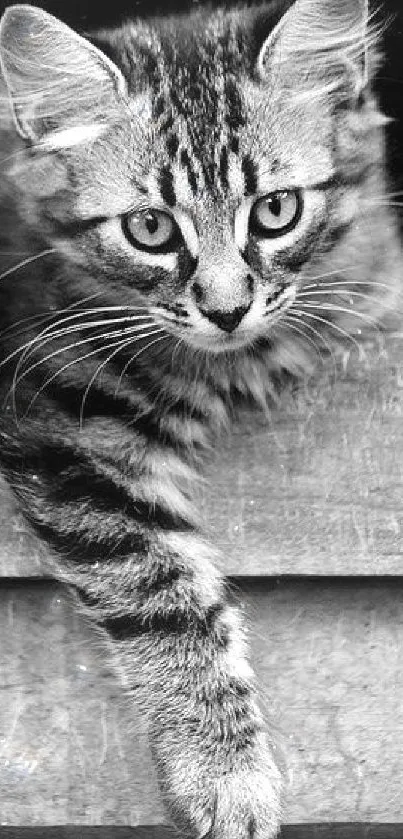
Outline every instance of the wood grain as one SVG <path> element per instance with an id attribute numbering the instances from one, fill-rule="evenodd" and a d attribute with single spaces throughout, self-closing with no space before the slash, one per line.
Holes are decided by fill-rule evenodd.
<path id="1" fill-rule="evenodd" d="M 294 393 L 285 393 L 280 407 L 268 418 L 255 416 L 253 421 L 244 413 L 232 437 L 225 442 L 211 474 L 205 517 L 211 523 L 212 539 L 223 549 L 225 572 L 231 574 L 284 575 L 398 575 L 403 573 L 402 549 L 403 423 L 403 348 L 400 338 L 389 343 L 388 352 L 370 350 L 363 364 L 352 358 L 345 371 L 338 371 L 336 382 L 328 369 Z"/>
<path id="2" fill-rule="evenodd" d="M 401 839 L 403 832 L 403 824 L 383 824 L 379 825 L 363 824 L 350 824 L 334 823 L 336 824 L 285 825 L 282 830 L 280 839 Z M 0 839 L 111 839 L 111 829 L 102 827 L 90 828 L 77 826 L 30 828 L 0 828 Z M 135 828 L 129 828 L 113 827 L 113 839 L 175 839 L 175 834 L 165 826 L 146 826 Z"/>
<path id="3" fill-rule="evenodd" d="M 45 562 L 47 553 L 46 549 L 30 530 L 19 510 L 12 494 L 4 479 L 0 474 L 0 577 L 43 577 Z"/>
<path id="4" fill-rule="evenodd" d="M 222 570 L 229 575 L 403 575 L 402 545 L 403 427 L 403 344 L 400 336 L 389 336 L 387 346 L 380 344 L 368 348 L 360 363 L 353 352 L 344 369 L 324 368 L 296 391 L 283 393 L 281 403 L 268 417 L 256 412 L 243 413 L 235 424 L 233 432 L 222 440 L 207 471 L 208 480 L 199 500 L 207 532 L 223 552 Z M 0 576 L 34 576 L 42 573 L 40 563 L 43 550 L 16 512 L 4 483 L 0 488 L 3 515 L 0 524 Z"/>
<path id="5" fill-rule="evenodd" d="M 403 583 L 396 580 L 272 581 L 266 580 L 231 582 L 236 595 L 244 601 L 251 628 L 252 657 L 261 687 L 265 707 L 284 755 L 289 777 L 286 823 L 381 822 L 403 823 L 402 777 L 403 773 L 403 674 L 401 663 L 403 640 Z M 64 589 L 50 582 L 20 583 L 2 581 L 0 588 L 0 820 L 2 826 L 77 825 L 130 826 L 161 824 L 165 818 L 156 786 L 145 733 L 135 708 L 129 707 L 92 629 L 75 613 Z"/>

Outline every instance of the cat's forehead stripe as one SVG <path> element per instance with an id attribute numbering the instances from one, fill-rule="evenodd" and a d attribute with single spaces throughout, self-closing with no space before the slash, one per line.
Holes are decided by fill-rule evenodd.
<path id="1" fill-rule="evenodd" d="M 192 194 L 196 197 L 198 186 L 198 174 L 195 170 L 188 152 L 187 149 L 182 149 L 180 159 L 182 165 L 186 170 L 189 184 Z"/>
<path id="2" fill-rule="evenodd" d="M 155 77 L 154 115 L 157 120 L 160 134 L 165 135 L 165 143 L 168 156 L 174 162 L 181 146 L 177 134 L 177 126 L 183 122 L 186 126 L 186 146 L 180 153 L 181 162 L 186 168 L 192 193 L 196 195 L 197 175 L 191 161 L 198 160 L 203 174 L 204 185 L 211 189 L 228 190 L 229 152 L 237 153 L 239 149 L 239 133 L 246 123 L 246 113 L 237 77 L 241 68 L 240 41 L 231 27 L 216 22 L 215 27 L 201 38 L 199 33 L 188 32 L 168 38 L 162 33 L 158 73 Z"/>
<path id="3" fill-rule="evenodd" d="M 163 167 L 162 166 L 159 176 L 159 186 L 162 198 L 168 206 L 174 207 L 176 203 L 176 195 L 174 187 L 174 179 L 172 167 L 168 165 Z"/>
<path id="4" fill-rule="evenodd" d="M 206 185 L 205 170 L 203 166 L 187 148 L 178 146 L 175 156 L 170 155 L 170 163 L 161 168 L 158 177 L 158 186 L 162 200 L 169 206 L 174 207 L 177 202 L 189 200 L 199 197 Z M 230 195 L 240 198 L 253 196 L 258 191 L 258 168 L 255 162 L 249 155 L 245 155 L 241 158 L 234 154 L 225 143 L 218 151 L 215 161 L 214 173 L 209 173 L 212 183 L 207 179 L 207 186 L 213 185 L 215 194 Z M 183 176 L 188 187 L 187 195 L 183 195 L 183 189 L 177 186 L 183 183 Z"/>
<path id="5" fill-rule="evenodd" d="M 258 184 L 258 175 L 256 163 L 254 161 L 249 155 L 245 155 L 242 159 L 242 171 L 244 176 L 245 182 L 245 192 L 247 196 L 252 196 L 257 192 Z"/>

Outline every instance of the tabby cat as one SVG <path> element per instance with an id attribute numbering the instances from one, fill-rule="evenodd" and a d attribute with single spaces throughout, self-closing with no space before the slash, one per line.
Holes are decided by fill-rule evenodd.
<path id="1" fill-rule="evenodd" d="M 84 611 L 103 629 L 128 692 L 144 711 L 162 793 L 174 823 L 195 838 L 209 833 L 217 839 L 268 839 L 277 835 L 281 813 L 281 773 L 259 703 L 239 612 L 215 566 L 216 550 L 202 538 L 194 489 L 204 456 L 228 425 L 234 403 L 243 396 L 265 405 L 283 370 L 295 376 L 349 336 L 354 341 L 395 308 L 399 292 L 401 258 L 395 223 L 387 203 L 384 157 L 384 123 L 370 85 L 378 64 L 377 37 L 364 0 L 298 0 L 224 10 L 199 9 L 188 15 L 132 22 L 84 38 L 41 9 L 26 5 L 9 6 L 1 20 L 2 127 L 0 335 L 1 349 L 1 465 L 29 522 L 51 548 L 54 575 L 74 588 Z"/>

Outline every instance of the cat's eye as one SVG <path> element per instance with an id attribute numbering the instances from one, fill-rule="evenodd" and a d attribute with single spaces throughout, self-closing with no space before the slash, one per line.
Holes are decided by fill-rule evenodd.
<path id="1" fill-rule="evenodd" d="M 122 224 L 124 234 L 131 244 L 138 249 L 156 253 L 169 252 L 176 249 L 180 236 L 179 230 L 175 221 L 171 215 L 163 210 L 155 209 L 147 209 L 143 210 L 131 212 L 123 217 Z"/>
<path id="2" fill-rule="evenodd" d="M 249 222 L 249 232 L 253 235 L 263 238 L 276 238 L 284 235 L 296 226 L 301 217 L 303 204 L 301 195 L 298 190 L 287 190 L 283 191 L 276 191 L 258 199 L 253 205 L 250 213 Z"/>

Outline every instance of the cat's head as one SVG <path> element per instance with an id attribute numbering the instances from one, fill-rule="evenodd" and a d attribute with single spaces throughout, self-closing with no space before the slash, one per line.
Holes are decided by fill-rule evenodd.
<path id="1" fill-rule="evenodd" d="M 362 251 L 367 230 L 362 197 L 382 155 L 379 134 L 381 122 L 367 87 L 372 65 L 366 0 L 298 0 L 284 3 L 225 12 L 204 11 L 187 16 L 131 23 L 86 39 L 40 9 L 24 5 L 9 7 L 2 20 L 0 38 L 2 67 L 13 110 L 15 126 L 26 147 L 14 170 L 26 219 L 72 263 L 71 280 L 80 272 L 91 279 L 92 287 L 120 305 L 143 305 L 164 329 L 194 346 L 215 352 L 242 348 L 270 335 L 284 319 L 299 323 L 293 307 L 306 279 L 320 273 Z M 367 271 L 368 258 L 361 253 L 362 271 Z"/>

